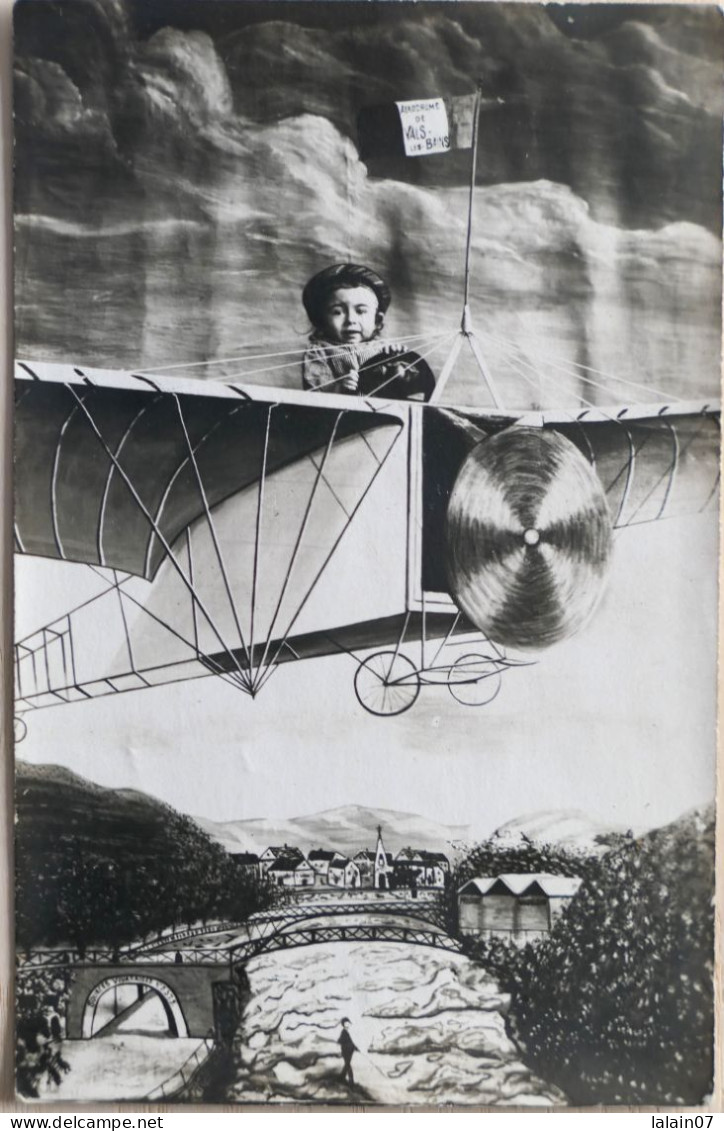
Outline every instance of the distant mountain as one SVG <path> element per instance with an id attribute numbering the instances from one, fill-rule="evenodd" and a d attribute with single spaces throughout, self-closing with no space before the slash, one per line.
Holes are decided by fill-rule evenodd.
<path id="1" fill-rule="evenodd" d="M 588 849 L 596 846 L 596 838 L 616 833 L 623 834 L 628 830 L 622 826 L 605 825 L 594 821 L 586 814 L 579 810 L 545 810 L 513 819 L 500 826 L 492 835 L 491 839 L 506 844 L 515 844 L 528 841 L 538 844 L 548 844 L 571 848 L 583 848 Z"/>
<path id="2" fill-rule="evenodd" d="M 713 838 L 715 829 L 716 815 L 715 802 L 710 803 L 687 811 L 667 825 L 650 831 L 646 835 L 652 839 L 672 836 L 685 835 L 695 841 L 698 837 L 704 843 L 710 842 L 713 851 Z"/>
<path id="3" fill-rule="evenodd" d="M 395 853 L 407 846 L 455 855 L 450 846 L 458 846 L 461 851 L 488 839 L 512 846 L 525 841 L 583 849 L 600 848 L 605 851 L 607 837 L 625 834 L 627 828 L 596 822 L 581 810 L 544 810 L 512 819 L 491 832 L 466 825 L 448 825 L 420 815 L 389 809 L 348 805 L 305 816 L 289 818 L 258 818 L 218 822 L 202 817 L 191 818 L 198 827 L 227 850 L 260 852 L 270 845 L 294 845 L 306 852 L 319 846 L 350 854 L 375 844 L 379 824 L 387 850 Z M 94 843 L 105 840 L 117 843 L 153 843 L 158 830 L 173 816 L 180 816 L 175 809 L 143 792 L 131 789 L 109 789 L 91 782 L 60 765 L 30 765 L 18 760 L 16 766 L 16 803 L 21 834 L 24 826 L 33 825 L 33 836 L 51 839 L 69 831 Z M 699 828 L 711 815 L 705 810 L 693 810 L 678 819 Z M 637 837 L 643 830 L 635 828 Z"/>
<path id="4" fill-rule="evenodd" d="M 230 851 L 261 851 L 269 845 L 294 845 L 306 851 L 319 847 L 330 848 L 348 854 L 367 848 L 374 848 L 379 824 L 387 850 L 395 853 L 407 846 L 449 853 L 452 842 L 470 842 L 471 832 L 468 825 L 445 825 L 419 815 L 391 810 L 349 805 L 310 815 L 288 819 L 251 819 L 219 823 L 199 817 L 194 818 L 203 830 Z"/>

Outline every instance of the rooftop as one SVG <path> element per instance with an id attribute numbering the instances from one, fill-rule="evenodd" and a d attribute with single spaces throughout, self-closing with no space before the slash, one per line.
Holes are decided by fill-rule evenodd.
<path id="1" fill-rule="evenodd" d="M 529 892 L 537 887 L 546 897 L 573 897 L 582 883 L 581 878 L 542 873 L 521 874 L 516 872 L 491 877 L 476 877 L 468 881 L 458 889 L 458 894 L 475 894 L 486 895 L 499 883 L 503 885 L 511 895 L 519 896 Z"/>

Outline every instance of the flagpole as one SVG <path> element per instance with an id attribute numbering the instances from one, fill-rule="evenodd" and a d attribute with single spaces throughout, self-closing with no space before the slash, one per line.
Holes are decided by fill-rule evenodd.
<path id="1" fill-rule="evenodd" d="M 462 330 L 467 331 L 466 323 L 469 319 L 469 290 L 472 240 L 474 193 L 476 178 L 480 109 L 482 94 L 481 85 L 478 83 L 475 99 L 473 121 L 472 151 L 468 209 L 465 261 L 463 312 Z"/>
<path id="2" fill-rule="evenodd" d="M 469 302 L 471 265 L 474 198 L 476 179 L 479 125 L 482 97 L 482 82 L 477 84 L 473 115 L 472 151 L 465 256 L 463 309 L 460 330 L 456 336 L 430 399 L 430 404 L 439 401 L 459 355 L 463 342 L 467 339 L 479 369 L 487 385 L 496 408 L 503 409 L 503 403 L 484 358 L 480 343 L 474 332 Z"/>

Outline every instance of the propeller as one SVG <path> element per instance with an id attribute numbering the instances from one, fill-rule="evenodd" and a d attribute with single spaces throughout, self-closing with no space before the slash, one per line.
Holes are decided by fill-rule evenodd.
<path id="1" fill-rule="evenodd" d="M 514 426 L 478 443 L 465 458 L 453 486 L 446 516 L 446 570 L 451 593 L 462 611 L 489 639 L 508 647 L 541 649 L 569 637 L 583 626 L 599 603 L 612 551 L 612 522 L 604 492 L 596 472 L 573 443 L 555 431 Z"/>

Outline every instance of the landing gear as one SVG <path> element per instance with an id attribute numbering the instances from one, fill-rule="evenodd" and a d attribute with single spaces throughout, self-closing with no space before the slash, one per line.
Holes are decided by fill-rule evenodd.
<path id="1" fill-rule="evenodd" d="M 359 702 L 369 712 L 378 716 L 392 716 L 401 714 L 410 709 L 418 698 L 421 684 L 420 675 L 415 666 L 406 656 L 399 652 L 389 651 L 382 651 L 374 654 L 360 664 L 355 674 L 354 683 L 355 692 Z"/>
<path id="2" fill-rule="evenodd" d="M 486 655 L 470 653 L 459 657 L 451 667 L 448 680 L 448 688 L 453 698 L 460 704 L 472 706 L 483 706 L 493 701 L 500 691 L 502 684 L 502 676 L 499 659 Z"/>
<path id="3" fill-rule="evenodd" d="M 505 649 L 483 637 L 479 637 L 481 646 L 491 650 L 477 653 L 471 652 L 445 658 L 444 649 L 448 647 L 450 632 L 426 664 L 423 649 L 419 668 L 401 650 L 403 631 L 398 649 L 377 652 L 358 664 L 354 679 L 355 692 L 360 705 L 372 715 L 385 717 L 403 714 L 413 706 L 418 698 L 422 687 L 446 687 L 455 701 L 465 706 L 482 707 L 494 702 L 501 689 L 504 675 L 509 669 L 529 666 L 534 661 L 508 658 Z"/>

